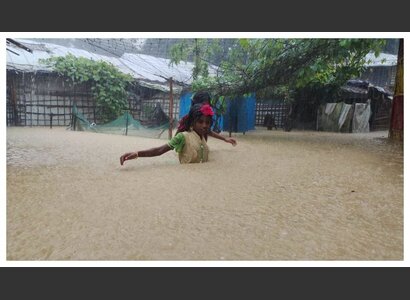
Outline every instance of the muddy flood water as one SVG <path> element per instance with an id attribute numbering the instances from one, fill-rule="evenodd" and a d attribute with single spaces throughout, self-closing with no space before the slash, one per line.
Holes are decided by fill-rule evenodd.
<path id="1" fill-rule="evenodd" d="M 245 133 L 233 133 L 238 143 L 237 147 L 209 137 L 210 161 L 202 164 L 180 165 L 175 152 L 171 151 L 159 157 L 137 159 L 120 166 L 119 159 L 123 153 L 163 145 L 167 140 L 71 131 L 61 128 L 29 128 L 7 127 L 7 260 L 187 260 L 403 260 L 403 144 L 389 141 L 387 131 L 362 134 L 349 134 L 307 131 L 271 131 L 261 128 Z"/>

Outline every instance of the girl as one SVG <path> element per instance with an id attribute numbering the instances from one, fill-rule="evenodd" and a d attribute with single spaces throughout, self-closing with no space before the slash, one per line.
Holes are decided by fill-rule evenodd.
<path id="1" fill-rule="evenodd" d="M 187 117 L 184 121 L 184 131 L 177 134 L 167 144 L 146 150 L 126 153 L 120 157 L 120 164 L 122 165 L 127 160 L 135 159 L 139 157 L 148 157 L 159 156 L 171 150 L 175 150 L 179 155 L 179 159 L 180 163 L 199 163 L 208 161 L 208 157 L 209 149 L 205 137 L 211 127 L 213 112 L 211 106 L 207 104 L 194 104 L 191 108 Z"/>
<path id="2" fill-rule="evenodd" d="M 209 93 L 205 91 L 199 91 L 197 92 L 196 92 L 192 99 L 191 103 L 191 107 L 196 104 L 207 104 L 211 105 L 211 97 Z M 231 144 L 235 147 L 237 143 L 235 139 L 229 137 L 227 138 L 223 136 L 212 130 L 209 130 L 204 137 L 206 141 L 208 136 L 208 135 L 226 142 Z M 176 135 L 180 132 L 186 131 L 187 129 L 185 125 L 188 115 L 184 115 L 186 116 L 182 117 L 179 123 L 177 130 Z"/>

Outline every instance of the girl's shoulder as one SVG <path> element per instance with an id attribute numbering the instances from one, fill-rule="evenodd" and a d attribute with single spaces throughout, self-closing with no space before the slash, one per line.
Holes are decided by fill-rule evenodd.
<path id="1" fill-rule="evenodd" d="M 182 149 L 185 143 L 185 137 L 184 132 L 181 132 L 177 134 L 170 140 L 169 139 L 168 145 L 172 148 L 170 149 L 174 149 L 178 152 L 180 152 Z"/>

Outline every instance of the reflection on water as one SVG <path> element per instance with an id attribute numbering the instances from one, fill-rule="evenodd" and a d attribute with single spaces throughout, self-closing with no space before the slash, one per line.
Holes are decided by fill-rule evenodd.
<path id="1" fill-rule="evenodd" d="M 169 152 L 159 157 L 143 158 L 120 165 L 119 158 L 122 153 L 162 145 L 166 140 L 150 139 L 72 131 L 56 128 L 7 128 L 7 260 L 403 260 L 403 144 L 390 142 L 385 131 L 365 134 L 342 134 L 323 132 L 287 132 L 259 129 L 252 132 L 233 134 L 239 144 L 235 147 L 210 137 L 210 162 L 203 164 L 180 165 L 175 152 Z"/>

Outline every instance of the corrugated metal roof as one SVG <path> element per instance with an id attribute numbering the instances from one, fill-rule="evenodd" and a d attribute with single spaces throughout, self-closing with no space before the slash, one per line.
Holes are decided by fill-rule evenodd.
<path id="1" fill-rule="evenodd" d="M 377 57 L 376 58 L 374 53 L 368 53 L 365 58 L 367 62 L 368 61 L 365 65 L 370 67 L 383 66 L 393 66 L 397 65 L 397 55 L 382 53 Z"/>
<path id="2" fill-rule="evenodd" d="M 63 56 L 71 54 L 77 57 L 85 57 L 97 61 L 102 60 L 111 63 L 124 73 L 129 74 L 143 85 L 148 87 L 165 91 L 169 91 L 168 80 L 171 76 L 179 85 L 190 85 L 192 82 L 192 77 L 193 63 L 187 62 L 182 62 L 177 65 L 170 66 L 170 60 L 142 54 L 138 54 L 126 53 L 120 58 L 106 56 L 93 53 L 85 50 L 48 43 L 40 43 L 35 41 L 20 39 L 14 39 L 32 49 L 34 53 L 30 53 L 13 45 L 7 46 L 19 55 L 7 51 L 7 69 L 12 69 L 24 72 L 49 72 L 52 70 L 44 65 L 39 63 L 39 59 L 45 59 L 54 56 Z M 216 73 L 214 67 L 209 70 L 211 75 Z M 175 86 L 176 91 L 182 87 Z"/>
<path id="3" fill-rule="evenodd" d="M 176 66 L 177 65 L 170 66 L 170 59 L 159 58 L 147 55 L 142 54 L 138 54 L 124 53 L 120 59 L 120 61 L 127 65 L 131 69 L 134 74 L 134 77 L 138 79 L 149 79 L 150 81 L 161 82 L 166 82 L 166 78 L 172 77 L 174 80 L 188 84 L 192 83 L 192 70 L 194 66 L 192 63 L 186 62 L 182 62 Z"/>

